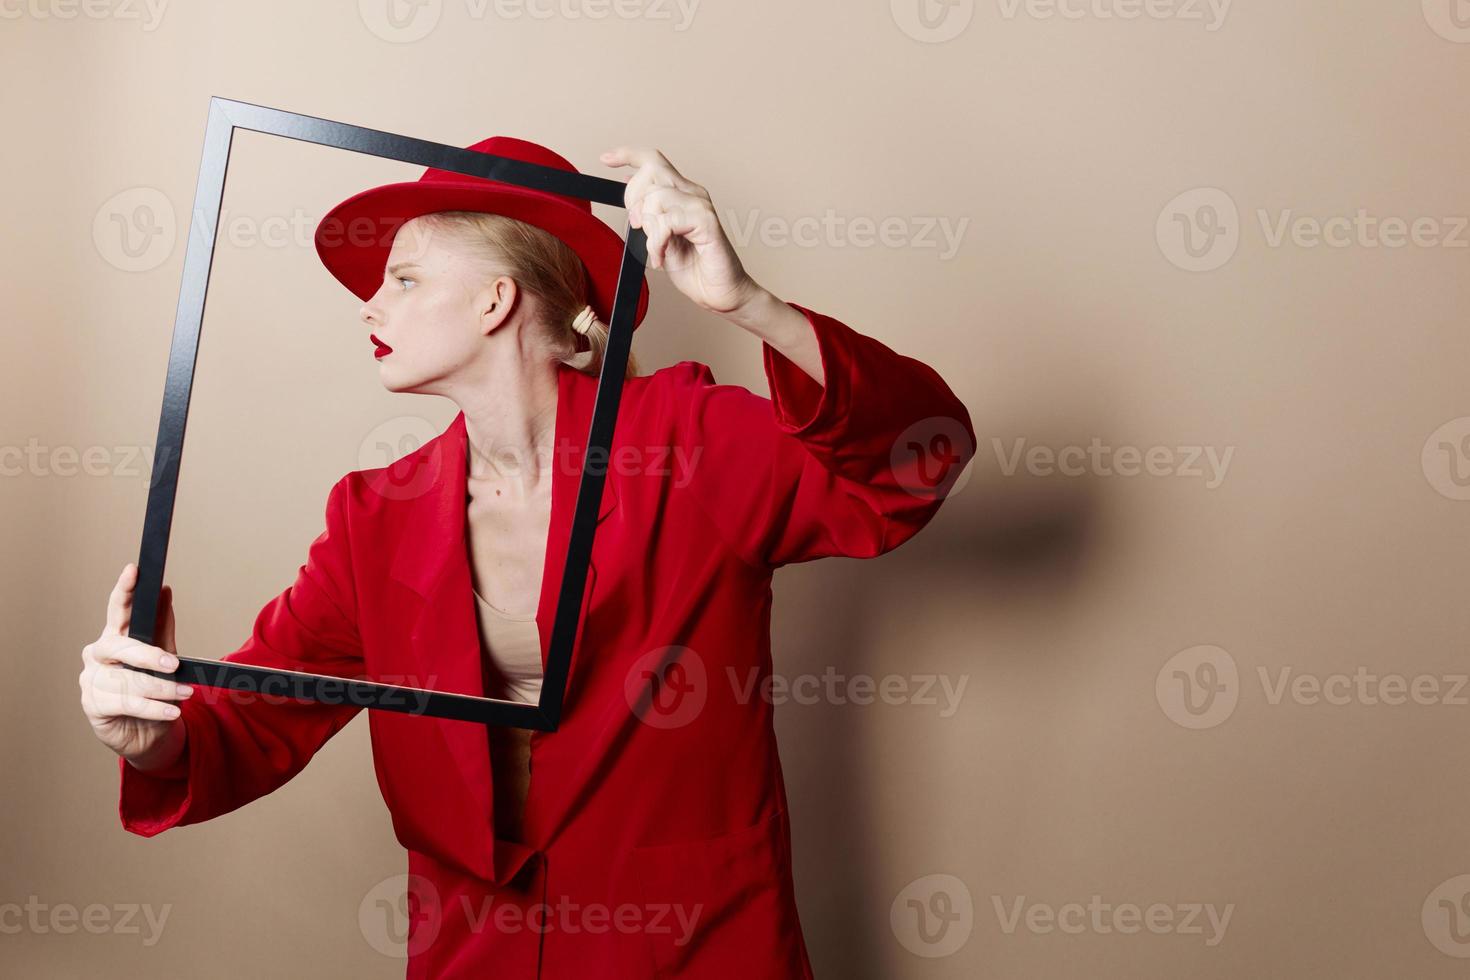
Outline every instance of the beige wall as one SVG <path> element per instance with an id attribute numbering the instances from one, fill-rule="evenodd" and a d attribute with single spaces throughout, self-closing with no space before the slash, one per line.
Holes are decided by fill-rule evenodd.
<path id="1" fill-rule="evenodd" d="M 913 4 L 631 3 L 640 16 L 595 18 L 588 0 L 549 20 L 464 0 L 433 0 L 397 35 L 377 3 L 99 5 L 89 17 L 62 0 L 0 3 L 4 257 L 0 610 L 7 628 L 0 866 L 0 973 L 32 976 L 263 975 L 402 976 L 403 962 L 374 950 L 356 916 L 365 894 L 405 868 L 373 777 L 365 721 L 354 721 L 291 785 L 235 815 L 145 841 L 119 829 L 115 759 L 93 739 L 76 701 L 80 647 L 96 636 L 116 571 L 137 554 L 153 442 L 208 96 L 216 94 L 460 145 L 500 132 L 545 142 L 593 173 L 598 150 L 622 142 L 653 144 L 709 189 L 748 267 L 763 284 L 936 365 L 973 412 L 981 448 L 970 479 L 922 536 L 882 560 L 818 562 L 779 573 L 774 643 L 779 672 L 922 685 L 933 674 L 960 691 L 957 704 L 786 703 L 777 711 L 793 812 L 799 901 L 820 977 L 1446 977 L 1463 975 L 1465 954 L 1439 900 L 1459 901 L 1470 869 L 1464 675 L 1470 491 L 1457 480 L 1469 432 L 1465 100 L 1470 48 L 1444 0 L 1208 4 L 1155 0 L 1132 20 L 1128 0 L 1071 0 L 1064 18 L 1038 2 L 957 3 L 937 28 L 922 28 Z M 385 463 L 377 444 L 448 422 L 452 405 L 382 392 L 349 297 L 319 266 L 308 237 L 321 211 L 356 189 L 417 170 L 248 133 L 237 136 L 225 206 L 240 220 L 217 254 L 168 574 L 177 591 L 184 653 L 216 657 L 241 643 L 259 606 L 289 583 L 320 523 L 326 488 L 345 471 Z M 765 390 L 755 342 L 692 308 L 654 271 L 652 311 L 636 348 L 646 367 L 702 359 L 723 379 Z M 1020 446 L 1153 453 L 1154 474 L 1121 475 L 1106 457 L 1069 476 L 1008 458 Z M 1380 226 L 1315 246 L 1305 224 L 1359 214 L 1418 225 L 1418 241 L 1385 248 Z M 1157 929 L 1124 934 L 1064 906 L 1153 906 Z M 165 235 L 129 257 L 111 221 L 151 215 Z M 974 911 L 926 944 L 911 904 Z M 1204 678 L 1208 663 L 1222 687 L 1202 715 L 1189 712 L 1178 677 Z M 1179 229 L 1215 214 L 1223 236 L 1192 258 Z M 103 932 L 65 931 L 67 914 L 97 904 Z M 1382 704 L 1399 693 L 1389 675 L 1418 680 L 1422 703 Z M 831 213 L 834 224 L 800 245 L 782 234 Z M 871 244 L 849 222 L 890 220 L 888 243 Z M 69 449 L 91 454 L 100 474 L 73 473 Z M 1231 916 L 1222 934 L 1191 903 Z M 1314 681 L 1347 697 L 1311 703 Z M 1046 930 L 1049 910 L 1082 931 Z M 155 937 L 142 912 L 168 916 Z"/>

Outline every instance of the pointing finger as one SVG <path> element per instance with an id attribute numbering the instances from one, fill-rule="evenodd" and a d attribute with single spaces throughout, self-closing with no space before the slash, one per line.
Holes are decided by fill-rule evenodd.
<path id="1" fill-rule="evenodd" d="M 660 156 L 656 150 L 650 147 L 633 147 L 621 145 L 601 153 L 600 158 L 606 165 L 615 167 L 624 166 L 643 166 L 655 160 Z"/>

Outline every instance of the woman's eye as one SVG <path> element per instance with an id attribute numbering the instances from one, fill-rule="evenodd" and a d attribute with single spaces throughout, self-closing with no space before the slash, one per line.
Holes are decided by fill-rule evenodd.
<path id="1" fill-rule="evenodd" d="M 401 284 L 413 282 L 415 281 L 408 277 L 397 276 L 396 278 Z"/>

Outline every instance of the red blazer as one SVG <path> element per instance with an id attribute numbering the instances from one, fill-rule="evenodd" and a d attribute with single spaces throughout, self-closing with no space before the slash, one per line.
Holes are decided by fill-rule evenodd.
<path id="1" fill-rule="evenodd" d="M 934 516 L 939 496 L 921 492 L 935 461 L 913 459 L 910 426 L 962 428 L 969 445 L 951 447 L 953 465 L 964 467 L 976 444 L 968 412 L 934 370 L 829 317 L 792 303 L 813 324 L 826 379 L 820 385 L 767 344 L 762 354 L 772 398 L 715 382 L 708 366 L 688 360 L 626 382 L 559 731 L 534 733 L 523 844 L 495 838 L 487 731 L 482 725 L 383 711 L 368 711 L 375 770 L 398 839 L 408 850 L 410 918 L 407 977 L 810 978 L 811 972 L 794 897 L 786 799 L 769 702 L 747 685 L 772 673 L 769 628 L 774 567 L 826 556 L 873 557 L 899 546 Z M 466 539 L 466 430 L 462 412 L 441 435 L 386 467 L 346 473 L 329 491 L 325 531 L 313 541 L 294 583 L 259 612 L 251 637 L 227 660 L 478 694 L 485 691 Z M 143 836 L 217 817 L 279 788 L 361 709 L 354 705 L 302 702 L 202 688 L 182 704 L 188 749 L 172 772 L 145 775 L 120 758 L 122 827 Z M 561 366 L 548 548 L 537 618 L 545 656 L 597 379 Z"/>

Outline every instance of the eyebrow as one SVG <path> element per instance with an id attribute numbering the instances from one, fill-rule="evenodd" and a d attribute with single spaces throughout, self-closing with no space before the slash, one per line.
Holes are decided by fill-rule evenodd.
<path id="1" fill-rule="evenodd" d="M 410 261 L 404 261 L 388 266 L 387 270 L 390 274 L 395 273 L 401 269 L 410 267 L 419 268 L 418 264 Z"/>

